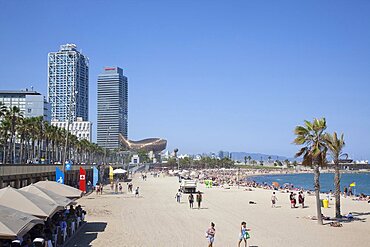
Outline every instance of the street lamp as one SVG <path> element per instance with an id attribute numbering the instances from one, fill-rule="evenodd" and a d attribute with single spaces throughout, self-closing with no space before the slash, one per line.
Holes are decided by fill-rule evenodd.
<path id="1" fill-rule="evenodd" d="M 178 170 L 180 170 L 178 158 L 177 159 L 178 148 L 175 148 L 174 151 L 175 159 L 178 166 Z"/>
<path id="2" fill-rule="evenodd" d="M 69 157 L 68 158 L 69 151 L 68 147 L 69 135 L 70 121 L 71 123 L 72 108 L 75 104 L 76 94 L 77 96 L 78 92 L 73 89 L 72 91 L 74 95 L 70 95 L 68 103 L 67 101 L 64 102 L 67 107 L 68 107 L 67 118 L 66 135 L 64 151 L 63 169 L 63 173 L 65 177 L 64 180 L 66 180 L 66 162 L 68 161 Z M 60 99 L 55 93 L 55 98 Z M 54 104 L 56 104 L 55 101 Z"/>
<path id="3" fill-rule="evenodd" d="M 110 136 L 111 125 L 110 127 L 109 125 L 106 138 L 105 143 L 105 148 L 104 159 L 104 163 L 106 163 L 106 160 L 107 146 L 108 139 Z"/>
<path id="4" fill-rule="evenodd" d="M 104 156 L 103 163 L 100 167 L 100 179 L 102 184 L 104 180 L 104 178 L 103 180 L 106 163 L 106 159 L 107 147 L 108 138 L 110 135 L 111 126 L 110 125 L 107 129 L 107 133 L 104 147 Z"/>

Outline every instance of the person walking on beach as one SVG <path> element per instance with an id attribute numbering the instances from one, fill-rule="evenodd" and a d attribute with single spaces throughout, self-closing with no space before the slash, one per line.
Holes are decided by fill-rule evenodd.
<path id="1" fill-rule="evenodd" d="M 118 194 L 118 185 L 117 181 L 114 185 L 115 193 L 116 194 Z"/>
<path id="2" fill-rule="evenodd" d="M 245 247 L 247 247 L 247 239 L 251 238 L 250 237 L 249 233 L 247 232 L 251 230 L 249 229 L 247 229 L 246 226 L 246 222 L 243 221 L 241 224 L 240 236 L 239 238 L 238 247 L 240 247 L 241 242 L 244 240 L 244 243 Z"/>
<path id="3" fill-rule="evenodd" d="M 194 196 L 191 192 L 188 198 L 189 202 L 189 206 L 192 210 L 194 201 Z"/>
<path id="4" fill-rule="evenodd" d="M 122 186 L 120 182 L 119 185 L 119 191 L 122 195 Z"/>
<path id="5" fill-rule="evenodd" d="M 301 192 L 303 191 L 299 192 L 298 199 L 299 204 L 303 207 L 301 208 L 304 208 L 304 200 L 305 200 L 303 192 Z"/>
<path id="6" fill-rule="evenodd" d="M 100 186 L 97 182 L 95 186 L 96 194 L 97 195 L 98 195 L 100 191 Z"/>
<path id="7" fill-rule="evenodd" d="M 100 193 L 102 196 L 103 192 L 103 184 L 101 182 L 100 187 Z"/>
<path id="8" fill-rule="evenodd" d="M 344 196 L 346 199 L 347 195 L 347 187 L 344 187 Z"/>
<path id="9" fill-rule="evenodd" d="M 294 196 L 293 192 L 290 193 L 290 198 L 291 208 L 296 208 L 296 203 L 295 194 Z"/>
<path id="10" fill-rule="evenodd" d="M 351 185 L 348 189 L 348 196 L 350 196 L 350 198 L 353 194 Z"/>
<path id="11" fill-rule="evenodd" d="M 211 224 L 211 226 L 207 229 L 206 233 L 206 237 L 208 240 L 208 247 L 212 247 L 213 245 L 214 240 L 215 236 L 215 225 L 212 221 Z"/>
<path id="12" fill-rule="evenodd" d="M 179 189 L 175 196 L 177 202 L 180 203 L 181 203 L 181 192 Z"/>
<path id="13" fill-rule="evenodd" d="M 200 209 L 202 200 L 202 195 L 200 191 L 199 190 L 197 196 L 196 194 L 196 198 L 198 205 L 198 209 Z"/>
<path id="14" fill-rule="evenodd" d="M 139 188 L 138 186 L 135 190 L 135 197 L 139 197 Z"/>
<path id="15" fill-rule="evenodd" d="M 276 205 L 277 198 L 275 194 L 275 192 L 273 192 L 273 194 L 271 198 L 272 206 L 272 208 L 275 208 L 275 203 Z"/>

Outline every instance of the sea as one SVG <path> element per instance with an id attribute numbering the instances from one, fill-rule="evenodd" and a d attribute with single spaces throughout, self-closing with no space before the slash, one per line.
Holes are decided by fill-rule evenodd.
<path id="1" fill-rule="evenodd" d="M 248 180 L 252 180 L 261 183 L 265 182 L 270 185 L 274 182 L 278 182 L 281 186 L 285 183 L 293 184 L 297 188 L 302 188 L 306 190 L 314 190 L 314 175 L 311 173 L 306 173 L 304 174 L 299 174 L 265 175 L 261 175 L 250 177 L 249 176 Z M 354 193 L 357 194 L 363 193 L 366 195 L 370 195 L 370 172 L 368 173 L 341 173 L 341 191 L 343 191 L 344 186 L 348 188 L 351 183 L 355 182 Z M 334 191 L 334 173 L 320 173 L 320 187 L 321 192 L 325 193 L 330 191 L 330 190 Z"/>

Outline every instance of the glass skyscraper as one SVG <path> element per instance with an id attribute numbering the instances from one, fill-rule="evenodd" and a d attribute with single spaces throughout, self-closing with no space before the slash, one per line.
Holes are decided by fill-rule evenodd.
<path id="1" fill-rule="evenodd" d="M 128 135 L 128 82 L 127 77 L 123 75 L 123 70 L 118 67 L 105 67 L 103 73 L 98 76 L 97 97 L 98 102 L 97 103 L 98 112 L 97 119 L 97 141 L 99 146 L 110 149 L 120 148 L 119 133 L 121 133 L 126 139 Z"/>
<path id="2" fill-rule="evenodd" d="M 57 52 L 50 52 L 48 55 L 48 97 L 51 107 L 51 117 L 52 121 L 75 121 L 77 117 L 82 117 L 83 121 L 88 121 L 88 87 L 89 75 L 88 58 L 78 51 L 75 44 L 66 44 L 60 46 L 60 50 Z"/>

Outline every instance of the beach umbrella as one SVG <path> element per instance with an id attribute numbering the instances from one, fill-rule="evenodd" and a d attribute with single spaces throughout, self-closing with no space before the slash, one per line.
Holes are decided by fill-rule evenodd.
<path id="1" fill-rule="evenodd" d="M 34 216 L 22 212 L 11 208 L 0 205 L 0 239 L 11 239 L 24 236 L 28 231 L 38 224 L 44 224 L 43 220 Z"/>
<path id="2" fill-rule="evenodd" d="M 34 184 L 34 185 L 41 188 L 54 192 L 56 194 L 69 198 L 79 198 L 81 197 L 83 192 L 77 189 L 70 186 L 58 183 L 54 181 L 40 181 Z"/>
<path id="3" fill-rule="evenodd" d="M 279 187 L 279 183 L 277 182 L 272 182 L 272 185 L 277 188 Z"/>
<path id="4" fill-rule="evenodd" d="M 37 195 L 27 192 L 15 189 L 9 186 L 0 190 L 0 205 L 14 209 L 22 212 L 42 218 L 52 217 L 57 211 L 65 209 L 61 207 L 54 203 Z"/>
<path id="5" fill-rule="evenodd" d="M 113 174 L 123 174 L 127 173 L 127 171 L 121 168 L 117 168 L 119 169 L 115 169 L 113 172 Z"/>
<path id="6" fill-rule="evenodd" d="M 32 184 L 31 185 L 24 187 L 19 190 L 23 191 L 28 192 L 39 196 L 52 202 L 64 208 L 65 207 L 69 205 L 76 204 L 75 202 L 63 196 L 57 194 L 49 190 L 38 187 Z"/>
<path id="7" fill-rule="evenodd" d="M 357 186 L 356 185 L 356 184 L 357 183 L 353 182 L 348 186 L 353 187 Z"/>

